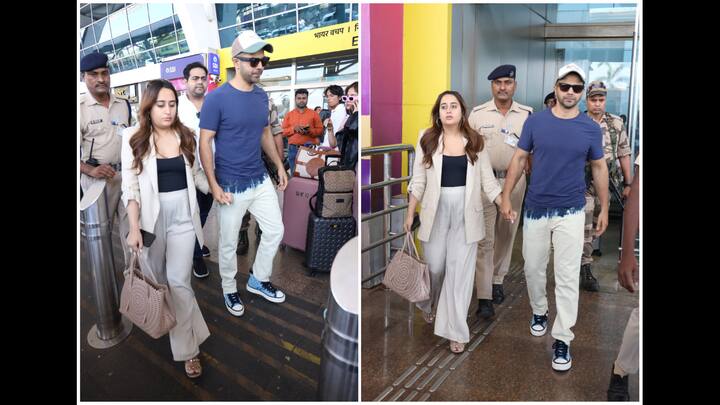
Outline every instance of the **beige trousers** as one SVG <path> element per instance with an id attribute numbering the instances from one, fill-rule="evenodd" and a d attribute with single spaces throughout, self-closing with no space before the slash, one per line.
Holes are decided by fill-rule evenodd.
<path id="1" fill-rule="evenodd" d="M 483 194 L 483 207 L 485 223 L 485 238 L 479 242 L 475 273 L 475 284 L 478 299 L 492 299 L 492 284 L 502 284 L 509 270 L 514 241 L 520 220 L 516 220 L 512 223 L 503 219 L 496 205 Z M 520 213 L 526 187 L 525 175 L 521 177 L 510 196 L 512 209 Z M 504 185 L 505 179 L 499 179 L 500 185 Z"/>
<path id="2" fill-rule="evenodd" d="M 431 274 L 431 296 L 429 300 L 417 303 L 418 308 L 427 313 L 436 308 L 435 326 L 434 333 L 449 340 L 466 344 L 469 340 L 469 328 L 467 322 L 467 315 L 471 300 L 475 263 L 477 252 L 477 242 L 466 243 L 464 212 L 465 187 L 442 187 L 441 193 L 429 241 L 423 244 L 424 256 Z"/>
<path id="3" fill-rule="evenodd" d="M 618 356 L 615 362 L 615 366 L 614 373 L 623 376 L 630 374 L 636 374 L 639 369 L 639 308 L 635 308 L 631 314 L 626 327 Z"/>
<path id="4" fill-rule="evenodd" d="M 578 310 L 580 261 L 583 243 L 584 211 L 581 209 L 562 215 L 550 213 L 539 218 L 531 218 L 525 213 L 523 232 L 523 255 L 525 262 L 524 268 L 530 302 L 533 314 L 544 315 L 548 310 L 548 305 L 546 285 L 547 279 L 546 271 L 552 244 L 554 253 L 554 265 L 556 313 L 551 336 L 568 344 L 575 338 L 571 328 L 575 325 Z"/>
<path id="5" fill-rule="evenodd" d="M 190 213 L 190 207 L 187 189 L 160 193 L 160 212 L 153 233 L 157 236 L 151 246 L 143 249 L 145 261 L 157 281 L 168 285 L 175 310 L 177 324 L 169 333 L 172 353 L 175 361 L 186 361 L 199 355 L 199 346 L 210 334 L 199 307 L 191 286 L 191 276 L 194 248 L 196 237 Z"/>

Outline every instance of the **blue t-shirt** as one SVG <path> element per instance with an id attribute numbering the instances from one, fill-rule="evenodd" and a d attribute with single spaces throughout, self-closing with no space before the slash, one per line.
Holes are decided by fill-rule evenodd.
<path id="1" fill-rule="evenodd" d="M 237 89 L 227 82 L 207 95 L 202 107 L 199 128 L 215 131 L 215 176 L 220 186 L 227 192 L 239 193 L 262 183 L 267 175 L 264 165 L 261 159 L 261 140 L 264 128 L 268 125 L 268 97 L 264 90 L 256 86 L 250 91 L 245 92 Z"/>
<path id="2" fill-rule="evenodd" d="M 533 154 L 533 164 L 531 177 L 525 202 L 526 214 L 533 218 L 532 212 L 556 210 L 560 216 L 564 212 L 582 209 L 585 204 L 584 192 L 586 187 L 584 175 L 585 161 L 603 158 L 601 127 L 585 114 L 580 114 L 572 119 L 560 119 L 553 115 L 550 108 L 529 117 L 524 124 L 518 147 Z"/>

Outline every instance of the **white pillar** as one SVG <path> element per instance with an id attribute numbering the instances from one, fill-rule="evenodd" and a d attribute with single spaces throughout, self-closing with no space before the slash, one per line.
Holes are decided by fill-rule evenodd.
<path id="1" fill-rule="evenodd" d="M 193 3 L 177 2 L 174 4 L 176 12 L 181 23 L 189 49 L 190 54 L 204 53 L 210 50 L 215 52 L 220 49 L 220 44 L 217 19 L 214 4 L 207 1 L 199 3 Z"/>

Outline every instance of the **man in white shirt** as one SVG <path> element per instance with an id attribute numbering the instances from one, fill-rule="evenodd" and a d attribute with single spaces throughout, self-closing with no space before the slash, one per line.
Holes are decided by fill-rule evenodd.
<path id="1" fill-rule="evenodd" d="M 344 104 L 340 101 L 344 93 L 342 87 L 335 85 L 331 85 L 325 89 L 325 95 L 328 101 L 328 106 L 331 112 L 331 117 L 324 120 L 323 124 L 326 128 L 326 134 L 321 145 L 333 148 L 337 147 L 337 141 L 335 136 L 335 132 L 340 131 L 343 127 L 347 114 Z"/>
<path id="2" fill-rule="evenodd" d="M 179 97 L 178 108 L 178 117 L 183 124 L 195 132 L 196 148 L 199 148 L 199 116 L 204 101 L 208 83 L 208 70 L 201 62 L 194 62 L 187 65 L 183 70 L 184 82 L 186 89 L 185 94 Z M 199 243 L 196 241 L 193 259 L 193 274 L 198 278 L 204 278 L 210 274 L 202 257 L 210 256 L 210 250 L 205 246 L 200 247 Z M 196 193 L 202 226 L 204 226 L 213 202 L 213 198 L 211 193 L 205 194 L 198 191 Z M 199 162 L 199 149 L 196 149 L 196 155 Z"/>

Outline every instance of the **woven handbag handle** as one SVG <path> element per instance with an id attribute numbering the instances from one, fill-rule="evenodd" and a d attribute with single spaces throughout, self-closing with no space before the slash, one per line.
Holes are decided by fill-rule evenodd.
<path id="1" fill-rule="evenodd" d="M 135 270 L 137 269 L 139 270 L 140 278 L 145 282 L 145 275 L 142 269 L 139 265 L 139 254 L 137 251 L 133 251 L 132 253 L 129 272 L 128 276 L 130 277 L 130 288 L 132 288 L 134 281 L 137 276 Z M 150 296 L 150 292 L 149 289 L 147 295 L 149 299 Z"/>
<path id="2" fill-rule="evenodd" d="M 135 278 L 134 271 L 138 265 L 137 260 L 138 262 L 138 256 L 137 252 L 133 251 L 131 257 L 130 265 L 128 270 L 125 271 L 129 273 L 130 274 L 126 274 L 126 277 L 130 276 L 130 287 L 132 287 L 134 278 Z"/>
<path id="3" fill-rule="evenodd" d="M 407 233 L 405 239 L 404 237 L 404 242 L 402 247 L 401 252 L 405 252 L 406 250 L 408 239 L 408 235 Z M 410 253 L 411 255 L 411 253 L 408 249 L 408 253 Z"/>
<path id="4" fill-rule="evenodd" d="M 412 248 L 408 249 L 408 253 L 419 261 L 421 261 L 420 257 L 415 244 L 413 240 L 412 239 L 411 233 L 406 233 L 406 236 L 405 241 L 403 247 L 403 251 L 408 241 L 411 247 Z"/>
<path id="5" fill-rule="evenodd" d="M 145 282 L 148 277 L 156 286 L 158 283 L 151 271 L 149 273 L 151 274 L 145 274 L 143 268 L 140 264 L 141 261 L 144 261 L 144 259 L 141 259 L 139 253 L 136 251 L 132 252 L 130 266 L 132 279 L 131 277 L 130 285 L 132 286 L 132 282 L 135 274 L 134 270 L 138 268 L 141 277 Z"/>

